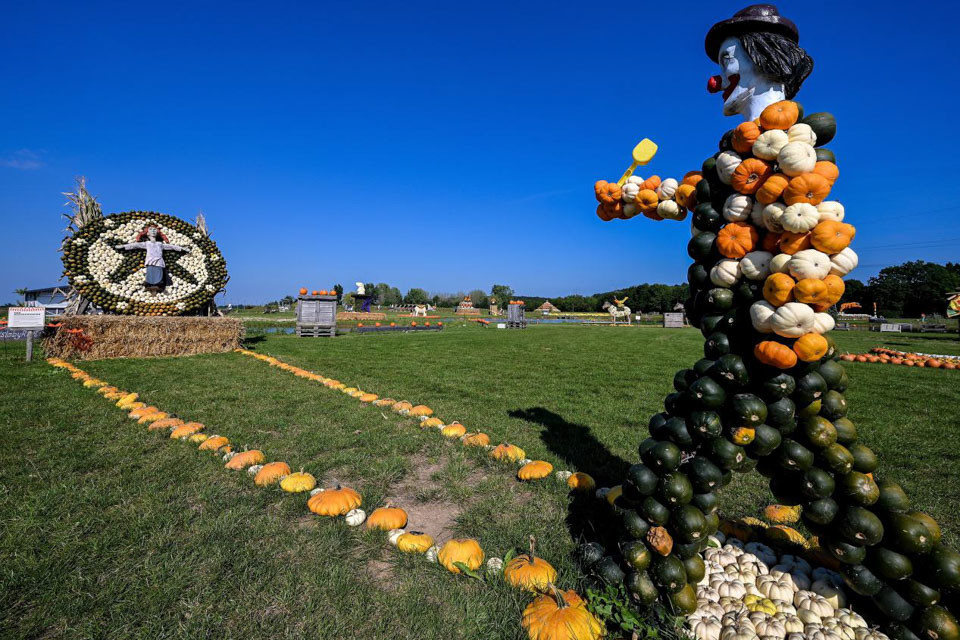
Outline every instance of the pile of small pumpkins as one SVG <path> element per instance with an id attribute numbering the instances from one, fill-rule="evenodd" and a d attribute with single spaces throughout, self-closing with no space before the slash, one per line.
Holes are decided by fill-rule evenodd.
<path id="1" fill-rule="evenodd" d="M 833 341 L 826 335 L 835 325 L 828 311 L 844 294 L 843 277 L 858 265 L 857 255 L 849 246 L 856 233 L 839 202 L 828 199 L 839 174 L 833 152 L 823 147 L 834 138 L 837 123 L 829 113 L 804 114 L 798 102 L 782 101 L 766 107 L 756 121 L 742 123 L 721 138 L 718 151 L 679 183 L 655 180 L 621 188 L 600 181 L 595 187 L 601 217 L 628 217 L 637 210 L 650 218 L 683 219 L 692 210 L 689 277 L 690 297 L 684 302 L 688 321 L 705 335 L 704 357 L 674 376 L 674 392 L 665 397 L 664 410 L 649 420 L 650 436 L 639 445 L 640 462 L 630 468 L 612 504 L 621 521 L 622 541 L 590 566 L 599 579 L 623 584 L 640 607 L 661 598 L 688 615 L 699 609 L 697 586 L 708 575 L 703 553 L 720 524 L 717 491 L 731 482 L 734 473 L 755 470 L 768 478 L 775 499 L 786 506 L 799 506 L 804 527 L 817 537 L 822 561 L 832 564 L 857 602 L 895 640 L 955 640 L 960 632 L 952 612 L 960 603 L 960 555 L 940 543 L 940 528 L 931 516 L 915 510 L 901 487 L 886 476 L 875 477 L 878 457 L 860 441 L 843 395 L 849 383 Z M 815 628 L 803 637 L 825 640 L 829 632 Z M 747 640 L 734 628 L 722 640 Z"/>
<path id="2" fill-rule="evenodd" d="M 337 295 L 335 289 L 331 288 L 330 290 L 314 290 L 310 291 L 310 295 L 317 296 L 324 296 L 329 295 L 333 296 Z M 308 293 L 308 289 L 305 287 L 300 287 L 299 292 L 300 296 L 306 296 Z"/>
<path id="3" fill-rule="evenodd" d="M 960 357 L 954 356 L 939 355 L 935 356 L 924 354 L 904 352 L 882 348 L 873 348 L 870 353 L 862 354 L 855 354 L 849 353 L 841 355 L 841 360 L 849 362 L 862 362 L 902 365 L 912 367 L 954 370 L 960 368 Z"/>

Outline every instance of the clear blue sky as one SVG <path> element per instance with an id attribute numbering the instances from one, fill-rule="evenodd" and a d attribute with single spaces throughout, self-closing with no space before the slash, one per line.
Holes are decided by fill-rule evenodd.
<path id="1" fill-rule="evenodd" d="M 363 280 L 446 293 L 506 283 L 525 294 L 589 293 L 642 282 L 680 282 L 686 277 L 688 225 L 637 219 L 604 223 L 594 215 L 593 181 L 620 177 L 635 141 L 650 136 L 662 149 L 644 175 L 677 176 L 700 165 L 735 120 L 721 117 L 719 97 L 705 92 L 706 79 L 716 71 L 702 50 L 705 30 L 746 3 L 525 3 L 515 2 L 253 3 L 7 3 L 0 24 L 0 216 L 0 302 L 13 298 L 12 289 L 57 283 L 62 203 L 75 175 L 85 175 L 108 213 L 134 209 L 153 210 L 191 218 L 202 208 L 227 259 L 232 277 L 225 300 L 237 303 L 274 299 L 301 286 L 320 288 Z M 834 148 L 842 174 L 834 191 L 856 227 L 861 266 L 852 276 L 866 280 L 883 266 L 911 259 L 958 260 L 957 147 L 958 57 L 955 30 L 960 14 L 954 2 L 930 3 L 915 11 L 908 2 L 804 2 L 778 5 L 800 27 L 801 41 L 815 59 L 815 69 L 798 97 L 808 111 L 832 110 L 840 125 Z"/>

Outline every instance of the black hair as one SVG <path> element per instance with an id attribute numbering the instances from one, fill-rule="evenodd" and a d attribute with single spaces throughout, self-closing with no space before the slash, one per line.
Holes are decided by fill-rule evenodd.
<path id="1" fill-rule="evenodd" d="M 791 99 L 796 95 L 803 82 L 812 71 L 814 62 L 807 52 L 797 44 L 783 35 L 768 32 L 748 31 L 738 36 L 747 54 L 761 74 L 776 78 L 784 83 L 786 98 Z"/>

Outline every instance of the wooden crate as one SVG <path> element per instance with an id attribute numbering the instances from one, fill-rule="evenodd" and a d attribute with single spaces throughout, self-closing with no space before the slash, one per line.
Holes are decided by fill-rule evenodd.
<path id="1" fill-rule="evenodd" d="M 336 332 L 337 296 L 333 295 L 312 295 L 308 296 L 299 296 L 297 306 L 297 314 L 296 335 L 302 337 L 334 337 Z"/>
<path id="2" fill-rule="evenodd" d="M 509 329 L 514 328 L 526 328 L 527 324 L 525 313 L 525 305 L 508 304 L 507 309 L 506 327 Z"/>

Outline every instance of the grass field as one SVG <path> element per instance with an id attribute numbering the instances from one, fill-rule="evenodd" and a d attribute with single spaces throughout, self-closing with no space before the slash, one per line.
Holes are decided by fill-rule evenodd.
<path id="1" fill-rule="evenodd" d="M 454 576 L 418 557 L 400 556 L 379 534 L 310 515 L 303 497 L 255 487 L 247 474 L 224 471 L 221 460 L 137 425 L 104 399 L 43 362 L 25 365 L 9 351 L 0 364 L 0 419 L 4 435 L 0 464 L 0 636 L 59 638 L 203 637 L 346 638 L 520 638 L 519 617 L 526 599 L 499 583 Z M 339 481 L 361 490 L 368 511 L 389 499 L 410 511 L 412 529 L 423 529 L 442 540 L 460 534 L 478 538 L 489 555 L 501 556 L 533 534 L 543 555 L 558 568 L 562 586 L 576 586 L 578 574 L 570 554 L 582 532 L 603 526 L 605 514 L 593 500 L 573 502 L 559 483 L 519 484 L 508 467 L 418 428 L 414 420 L 386 413 L 245 356 L 233 353 L 172 359 L 83 362 L 83 369 L 239 443 L 264 450 L 268 458 L 307 469 L 327 485 Z M 524 447 L 529 457 L 549 460 L 558 468 L 588 471 L 603 484 L 615 483 L 635 457 L 650 415 L 659 410 L 675 371 L 700 358 L 702 339 L 694 330 L 557 326 L 506 332 L 478 326 L 452 326 L 439 333 L 363 335 L 311 340 L 279 335 L 254 335 L 249 348 L 380 394 L 429 404 L 441 417 Z M 852 363 L 848 400 L 863 440 L 879 453 L 883 473 L 903 484 L 918 505 L 940 520 L 952 545 L 960 528 L 960 455 L 952 442 L 959 432 L 960 372 Z M 960 354 L 956 336 L 917 337 L 861 332 L 835 333 L 842 350 L 861 352 L 876 347 Z M 761 477 L 739 477 L 723 494 L 725 512 L 746 515 L 768 504 Z"/>

